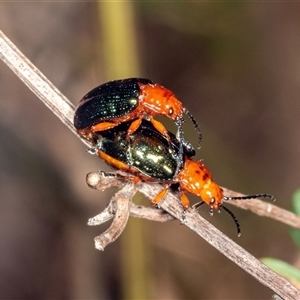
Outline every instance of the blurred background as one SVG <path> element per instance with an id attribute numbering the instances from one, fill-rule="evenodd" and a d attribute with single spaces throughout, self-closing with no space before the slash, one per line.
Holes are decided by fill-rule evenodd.
<path id="1" fill-rule="evenodd" d="M 203 159 L 220 185 L 245 194 L 270 193 L 276 195 L 278 207 L 289 208 L 292 194 L 299 186 L 300 168 L 299 110 L 300 78 L 300 3 L 192 2 L 141 2 L 88 2 L 0 3 L 0 28 L 39 69 L 76 105 L 83 95 L 96 86 L 110 80 L 131 77 L 144 77 L 160 83 L 174 92 L 198 120 L 204 139 L 202 147 L 197 153 L 197 159 Z M 86 147 L 56 118 L 4 63 L 0 63 L 0 299 L 271 299 L 271 292 L 177 221 L 161 224 L 144 220 L 131 220 L 121 238 L 101 252 L 94 249 L 93 238 L 108 228 L 109 224 L 89 228 L 86 221 L 102 211 L 116 190 L 101 192 L 89 189 L 84 181 L 87 172 L 110 169 L 100 159 L 85 152 Z M 289 238 L 287 226 L 230 206 L 242 226 L 242 238 L 237 238 L 235 225 L 226 213 L 218 214 L 211 218 L 206 207 L 202 207 L 200 213 L 256 257 L 272 256 L 296 265 L 300 254 Z M 187 119 L 184 136 L 196 146 L 197 136 Z M 146 205 L 151 204 L 139 194 L 135 199 Z M 172 130 L 174 125 L 164 119 L 164 123 Z"/>

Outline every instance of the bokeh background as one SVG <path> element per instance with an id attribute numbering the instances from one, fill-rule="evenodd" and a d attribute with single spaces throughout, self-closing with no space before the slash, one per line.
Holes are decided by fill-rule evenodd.
<path id="1" fill-rule="evenodd" d="M 293 191 L 299 187 L 300 167 L 299 111 L 300 77 L 300 3 L 194 2 L 124 2 L 80 2 L 0 3 L 0 28 L 39 69 L 75 104 L 91 89 L 104 82 L 115 79 L 141 76 L 162 84 L 172 90 L 197 119 L 204 137 L 203 145 L 197 154 L 213 172 L 215 180 L 224 187 L 247 194 L 266 192 L 276 195 L 278 206 L 289 208 Z M 8 68 L 4 63 L 0 64 L 0 299 L 271 299 L 272 292 L 266 288 L 178 222 L 159 224 L 144 220 L 131 220 L 121 238 L 101 252 L 94 249 L 93 238 L 108 228 L 109 224 L 97 227 L 87 227 L 87 219 L 102 211 L 115 191 L 100 192 L 88 189 L 84 177 L 89 171 L 110 170 L 101 160 L 86 153 L 85 147 L 37 98 Z M 282 259 L 296 265 L 299 255 L 289 236 L 287 227 L 272 220 L 232 207 L 242 226 L 242 236 L 238 240 L 234 223 L 226 213 L 209 217 L 207 208 L 203 207 L 200 213 L 256 257 L 270 256 Z M 196 134 L 187 120 L 185 136 L 196 145 Z M 138 195 L 135 199 L 149 206 L 149 201 Z M 172 123 L 162 120 L 172 129 Z"/>

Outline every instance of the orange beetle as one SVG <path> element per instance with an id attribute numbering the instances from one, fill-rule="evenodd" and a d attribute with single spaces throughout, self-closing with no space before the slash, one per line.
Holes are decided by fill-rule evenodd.
<path id="1" fill-rule="evenodd" d="M 110 129 L 124 122 L 132 121 L 131 125 L 128 129 L 127 138 L 137 130 L 141 123 L 143 118 L 151 122 L 158 131 L 170 141 L 170 138 L 167 130 L 163 124 L 152 117 L 158 115 L 165 116 L 175 121 L 178 129 L 178 137 L 181 143 L 183 142 L 183 122 L 184 124 L 183 114 L 187 114 L 193 123 L 198 135 L 198 140 L 199 148 L 202 141 L 202 136 L 198 125 L 191 113 L 184 107 L 179 99 L 175 96 L 173 92 L 158 84 L 147 79 L 139 78 L 129 78 L 127 79 L 110 81 L 95 88 L 86 94 L 79 102 L 76 109 L 74 119 L 74 125 L 79 135 L 89 140 L 94 141 L 95 137 L 95 133 Z"/>
<path id="2" fill-rule="evenodd" d="M 189 201 L 186 193 L 188 192 L 201 198 L 203 200 L 192 207 L 197 208 L 204 203 L 209 204 L 211 214 L 216 210 L 224 209 L 234 220 L 238 229 L 238 235 L 240 235 L 240 226 L 234 214 L 222 204 L 224 200 L 248 199 L 257 198 L 269 198 L 274 200 L 274 197 L 268 194 L 260 194 L 238 197 L 228 197 L 224 196 L 222 188 L 216 183 L 213 180 L 211 172 L 206 168 L 202 161 L 195 161 L 190 158 L 195 154 L 193 149 L 183 147 L 183 163 L 178 169 L 179 142 L 172 133 L 168 133 L 172 138 L 172 146 L 175 152 L 170 152 L 167 140 L 150 122 L 143 120 L 142 124 L 134 134 L 130 136 L 130 141 L 127 141 L 126 136 L 131 122 L 124 123 L 110 130 L 101 132 L 98 136 L 97 145 L 93 148 L 94 152 L 111 166 L 117 169 L 128 173 L 127 179 L 136 182 L 143 180 L 149 182 L 157 182 L 163 184 L 164 188 L 156 196 L 152 201 L 152 205 L 157 205 L 164 197 L 172 184 L 177 184 L 179 188 L 180 197 L 184 210 L 182 217 L 183 220 L 185 216 L 185 210 L 189 208 Z"/>
<path id="3" fill-rule="evenodd" d="M 275 200 L 274 196 L 267 194 L 259 194 L 236 197 L 230 197 L 224 196 L 222 188 L 216 183 L 213 180 L 211 172 L 206 168 L 202 161 L 194 161 L 185 155 L 184 164 L 182 168 L 174 179 L 174 182 L 179 184 L 181 202 L 185 210 L 189 208 L 189 201 L 185 193 L 188 192 L 200 197 L 203 200 L 193 205 L 194 210 L 198 208 L 205 203 L 210 206 L 210 214 L 213 215 L 213 211 L 223 209 L 232 217 L 236 224 L 238 232 L 238 236 L 240 236 L 240 226 L 235 216 L 228 208 L 223 205 L 223 200 L 243 200 L 259 198 L 268 198 L 273 201 Z M 152 201 L 154 205 L 161 201 L 167 192 L 171 184 L 167 184 L 164 188 Z M 184 213 L 183 218 L 184 220 Z"/>

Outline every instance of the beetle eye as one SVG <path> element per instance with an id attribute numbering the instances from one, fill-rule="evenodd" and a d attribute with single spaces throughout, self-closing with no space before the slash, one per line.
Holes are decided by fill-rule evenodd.
<path id="1" fill-rule="evenodd" d="M 173 108 L 169 108 L 168 114 L 170 115 L 168 116 L 172 116 L 174 112 Z"/>

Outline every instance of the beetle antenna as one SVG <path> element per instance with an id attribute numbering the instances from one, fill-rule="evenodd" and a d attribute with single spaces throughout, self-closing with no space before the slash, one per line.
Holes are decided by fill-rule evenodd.
<path id="1" fill-rule="evenodd" d="M 201 147 L 202 141 L 202 135 L 201 131 L 197 122 L 190 112 L 185 108 L 184 107 L 184 112 L 190 119 L 191 120 L 198 135 L 198 149 L 202 148 Z"/>
<path id="2" fill-rule="evenodd" d="M 232 211 L 223 205 L 221 205 L 220 208 L 222 208 L 224 210 L 231 216 L 235 223 L 236 225 L 238 238 L 239 237 L 241 236 L 241 232 L 240 225 L 238 220 Z"/>
<path id="3" fill-rule="evenodd" d="M 276 200 L 274 196 L 269 194 L 257 194 L 253 195 L 240 196 L 234 197 L 228 197 L 224 196 L 223 199 L 224 200 L 246 200 L 260 198 L 267 198 L 271 200 L 271 201 L 275 201 Z"/>
<path id="4" fill-rule="evenodd" d="M 220 204 L 219 209 L 223 209 L 225 211 L 231 216 L 235 223 L 237 230 L 237 234 L 239 238 L 241 236 L 241 232 L 240 225 L 238 220 L 232 211 L 223 205 L 221 205 Z M 196 210 L 205 203 L 204 201 L 200 201 L 192 206 L 192 208 Z M 212 217 L 213 213 L 213 209 L 210 210 L 210 214 Z M 220 213 L 220 210 L 219 211 Z"/>

